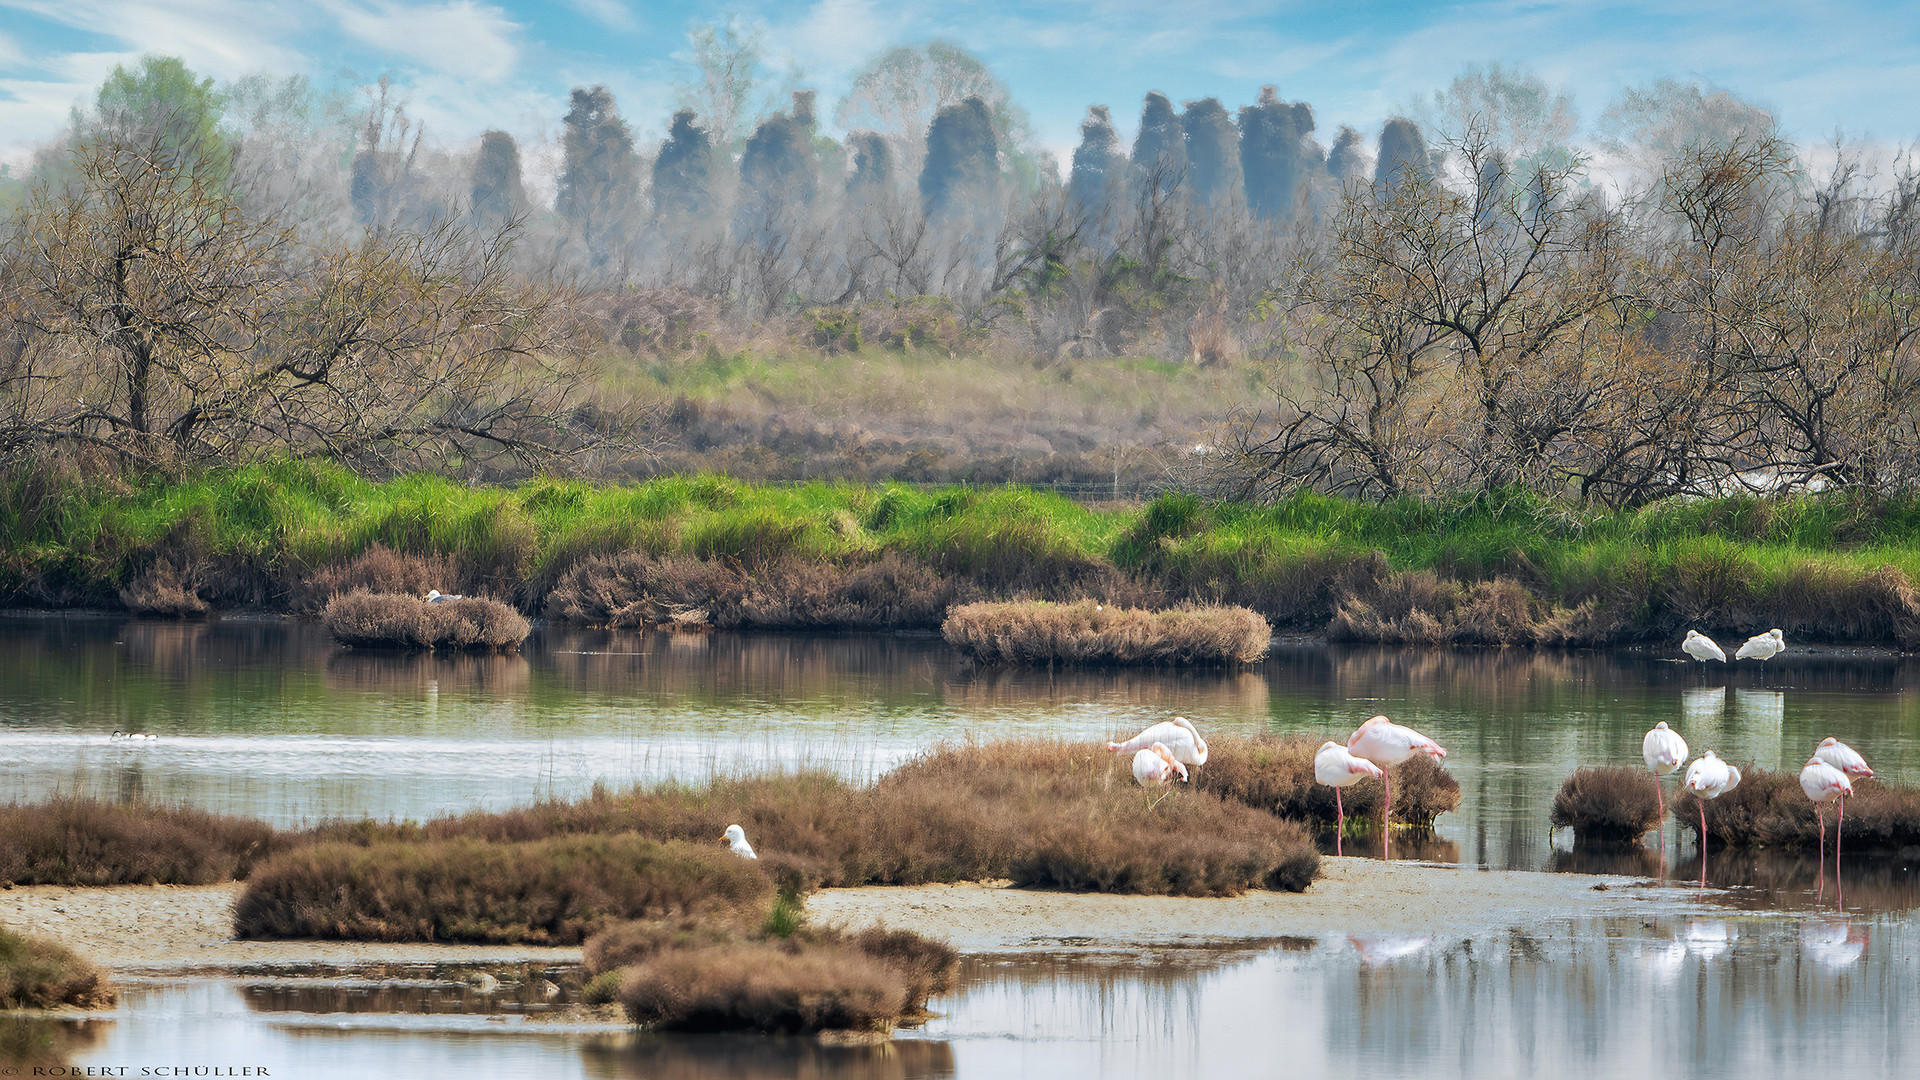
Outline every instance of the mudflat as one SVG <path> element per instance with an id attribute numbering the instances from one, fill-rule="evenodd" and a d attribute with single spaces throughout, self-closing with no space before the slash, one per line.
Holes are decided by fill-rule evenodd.
<path id="1" fill-rule="evenodd" d="M 1193 898 L 1037 891 L 991 882 L 821 890 L 808 898 L 807 913 L 816 922 L 855 928 L 880 924 L 945 940 L 963 952 L 1048 951 L 1215 944 L 1292 935 L 1467 932 L 1492 927 L 1536 925 L 1553 919 L 1679 913 L 1699 903 L 1690 891 L 1631 878 L 1467 869 L 1351 858 L 1327 858 L 1323 877 L 1303 894 L 1255 891 L 1233 898 Z M 351 942 L 324 940 L 236 941 L 232 935 L 232 909 L 244 885 L 229 883 L 211 886 L 17 887 L 0 893 L 0 925 L 60 942 L 115 972 L 164 973 L 307 964 L 577 962 L 578 947 Z"/>

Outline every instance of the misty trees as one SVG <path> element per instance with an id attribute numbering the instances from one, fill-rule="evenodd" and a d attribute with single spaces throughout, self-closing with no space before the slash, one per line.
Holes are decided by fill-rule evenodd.
<path id="1" fill-rule="evenodd" d="M 651 193 L 656 217 L 671 222 L 685 222 L 708 217 L 714 208 L 715 185 L 720 178 L 708 132 L 694 125 L 695 114 L 685 109 L 674 113 L 667 138 L 653 164 Z"/>
<path id="2" fill-rule="evenodd" d="M 1244 181 L 1239 142 L 1240 134 L 1226 110 L 1216 98 L 1208 98 L 1186 103 L 1181 119 L 1188 165 L 1188 183 L 1201 206 L 1230 205 L 1243 199 Z"/>
<path id="3" fill-rule="evenodd" d="M 563 163 L 554 207 L 586 245 L 591 265 L 601 269 L 614 260 L 630 235 L 633 208 L 639 196 L 638 171 L 631 134 L 610 92 L 603 86 L 573 89 L 569 111 L 564 120 Z"/>
<path id="4" fill-rule="evenodd" d="M 998 194 L 1000 176 L 997 139 L 986 102 L 977 96 L 939 110 L 926 132 L 924 161 L 918 183 L 923 206 L 930 216 L 950 216 L 992 202 Z"/>
<path id="5" fill-rule="evenodd" d="M 517 144 L 509 134 L 494 129 L 484 133 L 472 167 L 470 189 L 470 210 L 477 218 L 497 224 L 514 218 L 523 213 L 528 205 L 522 181 L 520 156 Z"/>
<path id="6" fill-rule="evenodd" d="M 1145 96 L 1140 124 L 1132 150 L 1130 160 L 1135 169 L 1144 174 L 1151 173 L 1176 186 L 1185 185 L 1188 166 L 1186 140 L 1179 118 L 1167 96 L 1154 92 Z"/>
<path id="7" fill-rule="evenodd" d="M 372 230 L 354 245 L 307 246 L 287 226 L 251 215 L 231 196 L 220 163 L 159 133 L 134 140 L 96 138 L 73 148 L 69 184 L 39 183 L 0 251 L 0 305 L 11 334 L 10 359 L 0 366 L 0 449 L 17 452 L 51 444 L 91 444 L 142 462 L 230 461 L 260 452 L 324 453 L 372 470 L 472 464 L 504 455 L 523 461 L 550 457 L 606 436 L 573 423 L 583 386 L 575 326 L 552 286 L 514 281 L 508 267 L 511 231 L 477 238 L 444 221 L 423 231 Z"/>
<path id="8" fill-rule="evenodd" d="M 1106 106 L 1095 105 L 1090 107 L 1081 127 L 1082 140 L 1073 154 L 1067 192 L 1078 211 L 1094 218 L 1103 216 L 1109 200 L 1123 193 L 1128 171 L 1127 159 L 1119 151 L 1119 141 Z"/>
<path id="9" fill-rule="evenodd" d="M 1292 221 L 1304 203 L 1309 179 L 1323 171 L 1324 158 L 1321 148 L 1310 137 L 1315 125 L 1311 107 L 1304 102 L 1288 103 L 1279 100 L 1274 87 L 1264 86 L 1256 104 L 1241 108 L 1239 116 L 1241 161 L 1248 205 L 1257 216 L 1265 220 Z"/>
<path id="10" fill-rule="evenodd" d="M 894 154 L 895 168 L 904 176 L 919 176 L 925 161 L 927 133 L 938 112 L 977 97 L 989 116 L 997 147 L 1009 145 L 1026 136 L 1026 119 L 1012 104 L 1008 91 L 973 53 L 951 42 L 934 40 L 919 48 L 900 46 L 882 52 L 855 76 L 851 89 L 836 108 L 835 121 L 847 130 L 869 130 L 887 139 Z"/>
<path id="11" fill-rule="evenodd" d="M 1374 182 L 1375 187 L 1383 192 L 1390 192 L 1405 183 L 1424 184 L 1433 180 L 1434 169 L 1426 142 L 1418 126 L 1405 118 L 1395 117 L 1385 123 L 1378 138 Z"/>

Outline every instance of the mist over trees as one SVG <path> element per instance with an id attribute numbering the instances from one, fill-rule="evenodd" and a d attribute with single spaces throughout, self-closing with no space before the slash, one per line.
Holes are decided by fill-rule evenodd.
<path id="1" fill-rule="evenodd" d="M 163 56 L 115 72 L 26 179 L 0 185 L 11 204 L 0 267 L 0 457 L 77 444 L 145 461 L 220 461 L 281 452 L 329 454 L 367 470 L 521 468 L 639 442 L 634 406 L 601 395 L 594 375 L 733 342 L 780 340 L 823 351 L 933 348 L 954 365 L 987 348 L 1031 356 L 1037 366 L 1131 355 L 1232 370 L 1259 394 L 1209 442 L 1204 483 L 1253 498 L 1305 487 L 1373 496 L 1524 489 L 1628 505 L 1668 495 L 1813 483 L 1886 491 L 1920 484 L 1920 178 L 1910 160 L 1877 179 L 1840 143 L 1816 176 L 1782 140 L 1768 111 L 1717 87 L 1667 80 L 1625 90 L 1602 114 L 1584 148 L 1572 99 L 1521 68 L 1477 65 L 1368 134 L 1339 124 L 1323 146 L 1314 109 L 1264 86 L 1250 104 L 1145 93 L 1130 149 L 1104 105 L 1091 105 L 1065 177 L 1036 144 L 1024 115 L 978 58 L 941 41 L 880 53 L 830 111 L 845 138 L 822 132 L 823 102 L 769 72 L 751 26 L 697 29 L 679 109 L 668 118 L 627 116 L 606 86 L 575 88 L 562 118 L 552 207 L 533 195 L 522 144 L 500 129 L 461 149 L 435 143 L 387 82 L 345 96 L 262 75 L 221 87 Z M 1627 169 L 1598 183 L 1596 153 Z"/>

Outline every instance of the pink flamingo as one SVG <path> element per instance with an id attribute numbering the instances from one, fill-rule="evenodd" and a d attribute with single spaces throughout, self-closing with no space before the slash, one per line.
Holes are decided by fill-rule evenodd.
<path id="1" fill-rule="evenodd" d="M 1210 752 L 1207 745 L 1188 718 L 1177 716 L 1172 720 L 1151 725 L 1126 742 L 1108 742 L 1107 749 L 1115 753 L 1148 749 L 1156 743 L 1164 744 L 1179 762 L 1196 767 L 1206 764 Z M 1182 769 L 1181 774 L 1183 780 L 1188 779 L 1188 774 Z"/>
<path id="2" fill-rule="evenodd" d="M 1352 734 L 1347 745 L 1353 755 L 1367 760 L 1384 769 L 1402 763 L 1417 753 L 1424 753 L 1436 758 L 1443 758 L 1447 752 L 1431 739 L 1413 729 L 1392 723 L 1387 717 L 1378 715 L 1371 718 Z M 1385 788 L 1385 802 L 1383 806 L 1383 859 L 1390 857 L 1390 842 L 1391 778 L 1383 773 Z"/>
<path id="3" fill-rule="evenodd" d="M 1385 771 L 1367 759 L 1355 756 L 1336 742 L 1329 740 L 1322 744 L 1315 756 L 1315 778 L 1320 783 L 1333 787 L 1336 793 L 1337 824 L 1336 835 L 1336 855 L 1342 854 L 1342 839 L 1344 820 L 1342 789 L 1368 776 L 1385 778 Z"/>
<path id="4" fill-rule="evenodd" d="M 1820 861 L 1818 898 L 1824 898 L 1824 804 L 1839 799 L 1842 816 L 1845 796 L 1852 791 L 1852 784 L 1846 774 L 1829 762 L 1816 755 L 1807 762 L 1800 775 L 1800 784 L 1807 797 L 1814 802 L 1820 828 Z M 1838 824 L 1836 830 L 1836 889 L 1840 889 L 1838 858 L 1840 841 Z"/>
<path id="5" fill-rule="evenodd" d="M 1178 774 L 1184 781 L 1188 776 L 1185 766 L 1177 760 L 1165 744 L 1156 741 L 1151 747 L 1137 751 L 1133 760 L 1132 770 L 1137 783 L 1143 787 L 1154 786 L 1165 787 L 1170 784 L 1173 776 Z"/>
<path id="6" fill-rule="evenodd" d="M 1657 801 L 1662 822 L 1665 816 L 1663 789 L 1660 784 L 1660 778 L 1675 771 L 1685 760 L 1689 750 L 1686 741 L 1663 721 L 1647 732 L 1643 740 L 1643 758 L 1655 777 Z"/>
<path id="7" fill-rule="evenodd" d="M 1700 842 L 1702 865 L 1701 888 L 1706 884 L 1707 832 L 1704 810 L 1705 800 L 1716 798 L 1736 788 L 1740 782 L 1741 775 L 1738 769 L 1721 761 L 1713 751 L 1708 750 L 1690 766 L 1685 777 L 1685 786 L 1696 795 L 1700 813 Z"/>

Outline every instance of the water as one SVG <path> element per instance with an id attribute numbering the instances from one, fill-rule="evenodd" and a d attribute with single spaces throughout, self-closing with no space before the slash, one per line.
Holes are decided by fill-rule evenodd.
<path id="1" fill-rule="evenodd" d="M 293 827 L 332 817 L 422 818 L 676 776 L 804 765 L 863 779 L 938 741 L 1032 734 L 1103 740 L 1181 712 L 1205 730 L 1340 736 L 1380 711 L 1443 742 L 1464 799 L 1427 843 L 1395 853 L 1494 869 L 1601 871 L 1688 879 L 1700 871 L 1691 848 L 1599 855 L 1570 849 L 1545 821 L 1551 795 L 1575 764 L 1638 761 L 1640 735 L 1660 719 L 1729 759 L 1791 768 L 1828 734 L 1866 750 L 1881 776 L 1911 780 L 1920 764 L 1920 662 L 1889 656 L 1816 655 L 1724 670 L 1634 653 L 1437 652 L 1372 648 L 1283 647 L 1259 669 L 1233 673 L 976 671 L 931 637 L 663 635 L 543 630 L 515 657 L 409 656 L 339 650 L 312 624 L 278 619 L 179 624 L 92 617 L 0 618 L 0 799 L 35 800 L 56 792 L 177 801 Z M 961 989 L 933 1004 L 944 1015 L 889 1047 L 825 1047 L 807 1040 L 661 1038 L 540 1026 L 540 1001 L 481 1005 L 455 982 L 205 978 L 132 984 L 114 1019 L 59 1027 L 75 1065 L 260 1065 L 276 1076 L 469 1067 L 493 1076 L 762 1076 L 1207 1075 L 1371 1071 L 1388 1075 L 1639 1075 L 1669 1062 L 1703 1076 L 1800 1071 L 1835 1060 L 1855 1076 L 1894 1075 L 1911 1039 L 1920 885 L 1912 856 L 1849 856 L 1847 921 L 1814 912 L 1812 857 L 1722 853 L 1708 867 L 1722 915 L 1680 920 L 1576 922 L 1442 939 L 1302 938 L 1207 954 L 969 958 Z M 112 740 L 114 729 L 152 732 L 153 741 Z"/>

